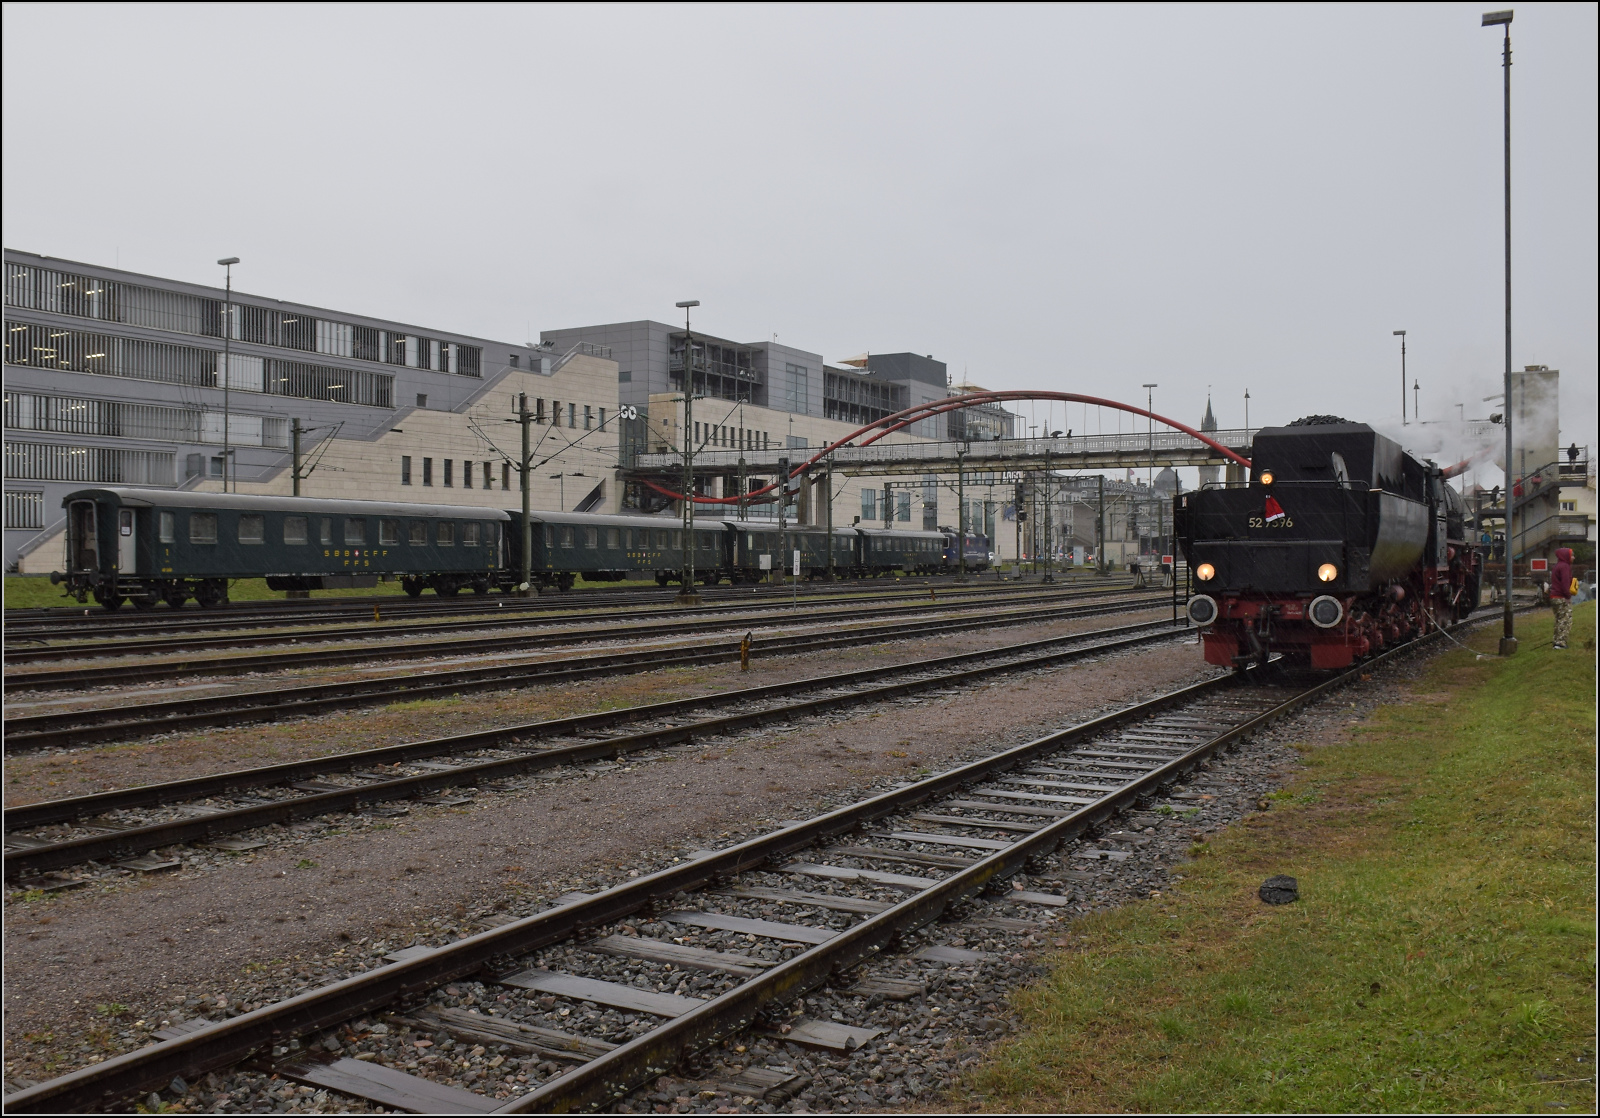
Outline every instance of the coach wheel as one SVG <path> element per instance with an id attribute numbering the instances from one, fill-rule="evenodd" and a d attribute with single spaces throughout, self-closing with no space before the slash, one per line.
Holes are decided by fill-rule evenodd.
<path id="1" fill-rule="evenodd" d="M 125 600 L 122 596 L 114 593 L 108 594 L 96 594 L 97 600 L 102 607 L 108 611 L 116 611 L 121 607 Z"/>
<path id="2" fill-rule="evenodd" d="M 436 584 L 434 588 L 437 595 L 445 597 L 452 597 L 458 594 L 461 588 L 460 584 L 452 580 L 442 580 Z"/>
<path id="3" fill-rule="evenodd" d="M 664 588 L 669 584 L 669 577 L 667 573 L 663 572 L 657 572 L 655 578 L 658 586 Z"/>
<path id="4" fill-rule="evenodd" d="M 164 595 L 164 600 L 169 607 L 173 609 L 181 609 L 188 599 L 189 595 L 181 590 L 174 589 L 167 591 Z"/>
<path id="5" fill-rule="evenodd" d="M 146 611 L 155 607 L 162 600 L 156 592 L 152 591 L 141 595 L 133 596 L 130 600 L 135 609 L 141 611 Z"/>
<path id="6" fill-rule="evenodd" d="M 413 598 L 420 597 L 424 589 L 424 585 L 420 580 L 413 578 L 407 577 L 401 579 L 401 587 L 405 594 Z"/>
<path id="7" fill-rule="evenodd" d="M 195 596 L 198 604 L 203 609 L 212 609 L 227 604 L 228 599 L 225 584 L 220 584 L 215 580 L 207 580 L 201 584 Z"/>
<path id="8" fill-rule="evenodd" d="M 486 581 L 476 581 L 470 586 L 475 595 L 485 595 L 489 593 L 490 587 Z"/>

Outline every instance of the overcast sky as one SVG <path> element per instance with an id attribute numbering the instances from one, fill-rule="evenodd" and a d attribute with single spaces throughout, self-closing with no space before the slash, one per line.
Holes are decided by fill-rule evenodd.
<path id="1" fill-rule="evenodd" d="M 1254 426 L 1327 411 L 1389 427 L 1399 415 L 1398 329 L 1405 327 L 1424 420 L 1487 414 L 1503 365 L 1500 39 L 1475 6 L 849 7 L 96 6 L 7 4 L 4 9 L 4 245 L 184 280 L 221 282 L 215 258 L 237 254 L 236 283 L 246 291 L 519 342 L 550 328 L 647 318 L 675 321 L 677 299 L 700 298 L 696 327 L 742 341 L 777 336 L 835 361 L 864 350 L 930 353 L 987 387 L 1056 389 L 1140 400 L 1153 380 L 1157 410 L 1194 422 L 1210 390 L 1222 425 L 1241 425 L 1246 387 Z M 1515 362 L 1562 369 L 1562 440 L 1597 441 L 1596 6 L 1519 5 L 1513 30 Z M 1082 429 L 1083 411 L 1057 408 L 1040 422 Z"/>

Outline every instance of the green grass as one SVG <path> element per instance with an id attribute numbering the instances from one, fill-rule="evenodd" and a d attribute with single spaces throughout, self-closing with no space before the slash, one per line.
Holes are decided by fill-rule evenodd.
<path id="1" fill-rule="evenodd" d="M 990 1110 L 1285 1111 L 1514 1111 L 1594 1108 L 1595 867 L 1594 863 L 1595 607 L 1577 608 L 1571 652 L 1553 651 L 1549 614 L 1520 619 L 1521 652 L 1505 662 L 1456 649 L 1430 664 L 1408 702 L 1381 709 L 1344 744 L 1305 750 L 1306 772 L 1272 807 L 1221 833 L 1168 896 L 1076 922 L 1049 978 L 1017 998 L 1026 1031 L 994 1053 L 955 1102 Z M 1299 878 L 1301 901 L 1271 908 L 1254 897 L 1260 881 L 1277 872 Z M 1470 643 L 1492 652 L 1498 629 L 1490 625 Z"/>

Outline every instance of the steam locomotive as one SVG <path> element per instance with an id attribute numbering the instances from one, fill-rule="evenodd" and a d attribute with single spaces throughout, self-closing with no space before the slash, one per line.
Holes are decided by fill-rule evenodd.
<path id="1" fill-rule="evenodd" d="M 1197 593 L 1188 601 L 1188 617 L 1202 629 L 1207 662 L 1240 668 L 1279 653 L 1290 663 L 1332 670 L 1470 615 L 1480 599 L 1481 557 L 1467 538 L 1464 503 L 1439 466 L 1415 458 L 1365 424 L 1317 415 L 1256 434 L 1249 482 L 1243 485 L 1209 486 L 1179 497 L 1174 526 Z"/>

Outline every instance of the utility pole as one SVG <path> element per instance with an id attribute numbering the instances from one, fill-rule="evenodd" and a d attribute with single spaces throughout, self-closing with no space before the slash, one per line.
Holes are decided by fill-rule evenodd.
<path id="1" fill-rule="evenodd" d="M 224 266 L 226 279 L 225 316 L 223 327 L 224 343 L 224 357 L 222 375 L 224 396 L 223 465 L 224 493 L 231 491 L 229 485 L 232 454 L 231 448 L 230 395 L 231 369 L 231 338 L 233 323 L 231 300 L 231 266 L 240 262 L 238 257 L 218 259 L 218 264 Z"/>
<path id="2" fill-rule="evenodd" d="M 1044 504 L 1045 572 L 1042 581 L 1046 583 L 1054 582 L 1052 571 L 1051 531 L 1052 477 L 1049 460 L 1049 445 L 1047 442 L 1045 450 L 1045 466 L 1044 483 L 1045 487 Z"/>
<path id="3" fill-rule="evenodd" d="M 679 301 L 676 306 L 685 311 L 684 372 L 684 446 L 682 587 L 676 600 L 679 605 L 699 605 L 701 600 L 695 591 L 694 548 L 694 478 L 693 473 L 694 437 L 692 415 L 692 407 L 694 396 L 692 334 L 690 328 L 690 309 L 700 305 L 698 300 Z"/>
<path id="4" fill-rule="evenodd" d="M 1014 517 L 1016 541 L 1015 548 L 1016 574 L 1020 582 L 1022 575 L 1022 562 L 1021 539 L 1022 525 L 1027 515 L 1023 509 L 1024 495 L 1024 486 L 1022 482 L 1016 482 L 1014 489 Z"/>
<path id="5" fill-rule="evenodd" d="M 775 583 L 780 586 L 783 584 L 788 562 L 788 551 L 786 509 L 788 498 L 788 482 L 790 463 L 788 457 L 781 457 L 778 463 L 778 482 L 780 545 L 775 565 Z"/>
<path id="6" fill-rule="evenodd" d="M 966 583 L 966 560 L 965 555 L 966 543 L 967 510 L 964 494 L 964 457 L 969 445 L 965 444 L 957 448 L 958 470 L 958 540 L 957 545 L 959 562 L 958 582 Z"/>
<path id="7" fill-rule="evenodd" d="M 529 597 L 534 596 L 531 580 L 531 566 L 533 539 L 531 516 L 531 461 L 532 453 L 531 430 L 532 416 L 528 409 L 527 393 L 520 393 L 518 399 L 518 418 L 521 428 L 521 457 L 520 472 L 522 511 L 521 583 L 518 589 L 522 596 Z"/>
<path id="8" fill-rule="evenodd" d="M 1098 572 L 1105 573 L 1105 509 L 1104 474 L 1097 475 L 1098 501 L 1096 520 L 1096 564 Z"/>
<path id="9" fill-rule="evenodd" d="M 302 468 L 301 436 L 304 430 L 299 418 L 293 418 L 292 423 L 292 473 L 293 495 L 297 497 L 301 495 Z"/>
<path id="10" fill-rule="evenodd" d="M 831 582 L 836 580 L 836 551 L 833 530 L 833 520 L 832 507 L 834 491 L 832 487 L 833 473 L 832 456 L 830 452 L 826 465 L 824 476 L 824 500 L 826 511 L 826 531 L 828 558 L 827 563 L 827 581 Z"/>
<path id="11" fill-rule="evenodd" d="M 1504 413 L 1506 432 L 1505 453 L 1506 471 L 1505 556 L 1505 575 L 1503 617 L 1503 634 L 1499 647 L 1500 656 L 1510 656 L 1517 651 L 1512 604 L 1513 581 L 1512 524 L 1514 483 L 1512 357 L 1511 185 L 1511 124 L 1510 109 L 1511 87 L 1511 52 L 1509 30 L 1514 15 L 1511 10 L 1483 14 L 1482 26 L 1504 25 L 1503 64 L 1504 205 L 1505 308 L 1504 325 L 1505 340 Z"/>

